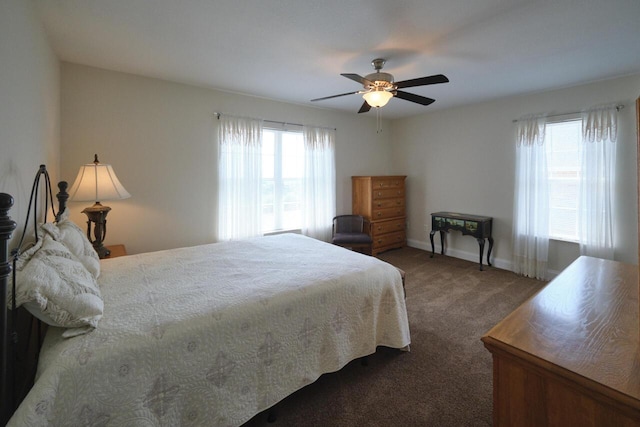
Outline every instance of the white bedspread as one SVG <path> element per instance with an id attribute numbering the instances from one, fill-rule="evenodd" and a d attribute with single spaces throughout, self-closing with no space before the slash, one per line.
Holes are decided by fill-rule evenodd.
<path id="1" fill-rule="evenodd" d="M 62 338 L 60 329 L 50 328 L 41 355 L 36 383 L 8 425 L 61 425 L 166 426 L 239 425 L 325 373 L 336 371 L 355 358 L 373 353 L 378 345 L 404 349 L 411 342 L 400 274 L 394 267 L 382 261 L 299 235 L 287 234 L 276 236 L 122 257 L 103 261 L 99 282 L 105 303 L 104 315 L 97 329 L 89 334 L 67 339 Z"/>

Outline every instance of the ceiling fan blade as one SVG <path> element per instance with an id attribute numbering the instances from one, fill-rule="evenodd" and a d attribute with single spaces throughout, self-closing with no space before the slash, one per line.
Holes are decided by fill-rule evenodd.
<path id="1" fill-rule="evenodd" d="M 348 95 L 357 94 L 361 93 L 361 91 L 354 91 L 356 92 L 351 92 L 335 95 L 320 98 L 312 99 L 311 102 L 316 101 L 324 100 L 334 98 Z"/>
<path id="2" fill-rule="evenodd" d="M 361 76 L 357 74 L 349 73 L 342 73 L 341 75 L 345 77 L 355 81 L 362 84 L 365 87 L 374 85 L 374 83 Z"/>
<path id="3" fill-rule="evenodd" d="M 396 82 L 395 83 L 396 88 L 403 88 L 419 86 L 435 84 L 444 83 L 449 82 L 449 79 L 445 76 L 441 74 L 437 74 L 439 75 L 435 75 Z"/>
<path id="4" fill-rule="evenodd" d="M 365 113 L 369 111 L 370 111 L 371 107 L 366 101 L 362 104 L 362 105 L 358 113 Z"/>
<path id="5" fill-rule="evenodd" d="M 435 99 L 429 98 L 414 94 L 402 91 L 396 91 L 395 94 L 396 97 L 413 102 L 423 105 L 429 105 L 436 101 Z"/>

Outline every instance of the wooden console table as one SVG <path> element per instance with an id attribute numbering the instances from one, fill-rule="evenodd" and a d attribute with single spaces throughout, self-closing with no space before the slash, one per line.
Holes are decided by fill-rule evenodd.
<path id="1" fill-rule="evenodd" d="M 469 235 L 475 237 L 479 245 L 479 270 L 483 270 L 482 262 L 483 262 L 485 239 L 488 239 L 489 245 L 487 256 L 487 264 L 491 267 L 490 256 L 494 241 L 492 237 L 492 217 L 488 217 L 458 213 L 448 212 L 437 212 L 431 214 L 432 218 L 432 229 L 430 233 L 430 238 L 432 249 L 431 257 L 433 257 L 435 252 L 433 235 L 438 231 L 440 232 L 441 248 L 441 254 L 444 254 L 444 231 L 455 230 L 461 231 L 463 235 Z"/>
<path id="2" fill-rule="evenodd" d="M 640 425 L 640 361 L 638 319 L 638 268 L 634 265 L 583 256 L 579 258 L 537 294 L 519 307 L 482 337 L 485 347 L 493 354 L 493 425 L 527 427 L 550 426 L 577 426 L 592 427 L 605 426 L 628 427 Z"/>

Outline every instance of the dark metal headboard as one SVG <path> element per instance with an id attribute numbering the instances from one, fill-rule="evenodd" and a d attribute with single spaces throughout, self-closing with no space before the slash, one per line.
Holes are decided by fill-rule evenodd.
<path id="1" fill-rule="evenodd" d="M 1 336 L 0 349 L 0 398 L 1 406 L 0 421 L 1 425 L 6 424 L 12 411 L 9 402 L 12 402 L 13 398 L 11 391 L 10 381 L 7 376 L 9 371 L 8 361 L 10 356 L 9 347 L 7 315 L 7 294 L 8 278 L 12 270 L 11 260 L 8 248 L 8 244 L 17 225 L 9 215 L 9 211 L 13 205 L 14 201 L 11 195 L 4 193 L 0 193 L 0 332 Z"/>
<path id="2" fill-rule="evenodd" d="M 57 195 L 59 206 L 58 212 L 56 216 L 52 193 L 50 179 L 45 165 L 40 165 L 33 184 L 23 231 L 17 246 L 9 252 L 9 242 L 17 225 L 8 214 L 15 200 L 10 194 L 0 193 L 0 360 L 0 425 L 5 425 L 30 387 L 34 377 L 40 348 L 44 334 L 42 324 L 24 310 L 16 310 L 15 294 L 16 276 L 16 262 L 23 248 L 28 223 L 33 207 L 33 228 L 35 241 L 39 240 L 38 231 L 38 216 L 42 214 L 42 222 L 46 222 L 50 208 L 56 221 L 65 209 L 68 198 L 67 183 L 63 181 L 58 184 L 59 191 Z M 11 317 L 8 316 L 7 294 L 9 279 L 12 273 L 12 284 Z M 41 185 L 44 185 L 44 210 L 38 210 L 39 193 Z"/>

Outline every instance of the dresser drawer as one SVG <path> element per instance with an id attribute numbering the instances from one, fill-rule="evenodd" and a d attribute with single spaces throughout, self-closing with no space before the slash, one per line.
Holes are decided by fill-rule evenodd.
<path id="1" fill-rule="evenodd" d="M 405 218 L 401 218 L 393 220 L 385 221 L 378 221 L 371 224 L 371 234 L 372 238 L 378 237 L 383 234 L 391 233 L 392 232 L 405 231 Z"/>
<path id="2" fill-rule="evenodd" d="M 385 177 L 383 178 L 379 178 L 373 179 L 371 183 L 373 190 L 382 189 L 404 188 L 404 177 L 399 178 Z"/>
<path id="3" fill-rule="evenodd" d="M 394 198 L 404 198 L 404 187 L 400 188 L 394 188 L 378 189 L 374 187 L 372 192 L 373 200 L 381 199 Z"/>
<path id="4" fill-rule="evenodd" d="M 373 222 L 378 220 L 394 218 L 401 217 L 405 217 L 405 210 L 403 206 L 398 208 L 378 209 L 374 209 L 371 220 Z"/>
<path id="5" fill-rule="evenodd" d="M 373 201 L 373 209 L 378 209 L 398 207 L 404 207 L 405 205 L 405 198 L 396 198 L 394 199 L 380 199 Z"/>
<path id="6" fill-rule="evenodd" d="M 382 247 L 397 245 L 398 246 L 404 245 L 406 240 L 406 235 L 405 231 L 395 232 L 376 236 L 373 240 L 373 247 L 374 249 Z"/>

